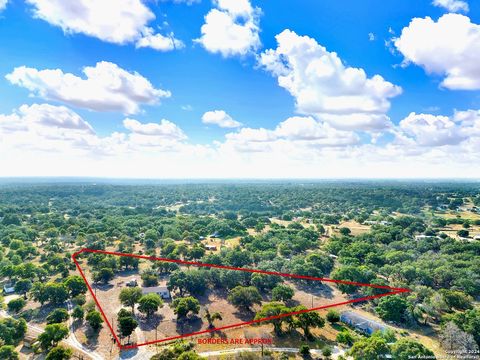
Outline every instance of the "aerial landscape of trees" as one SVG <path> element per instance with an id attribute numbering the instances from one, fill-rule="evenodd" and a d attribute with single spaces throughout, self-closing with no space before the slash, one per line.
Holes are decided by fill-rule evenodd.
<path id="1" fill-rule="evenodd" d="M 69 333 L 67 323 L 71 317 L 80 326 L 86 326 L 92 334 L 101 332 L 105 325 L 103 317 L 91 302 L 84 282 L 71 259 L 72 252 L 84 248 L 160 256 L 165 258 L 244 268 L 406 288 L 412 292 L 376 299 L 362 305 L 362 309 L 386 323 L 408 332 L 428 331 L 445 350 L 460 349 L 477 352 L 480 341 L 480 309 L 478 303 L 480 292 L 480 241 L 473 236 L 479 232 L 479 189 L 476 183 L 370 182 L 325 182 L 314 183 L 281 183 L 195 184 L 181 185 L 43 184 L 31 185 L 5 184 L 0 187 L 0 277 L 3 285 L 11 285 L 17 297 L 4 302 L 9 317 L 0 319 L 0 354 L 11 354 L 26 335 L 26 324 L 33 320 L 44 322 L 44 331 L 38 338 L 46 355 L 68 357 L 68 351 L 59 344 Z M 306 309 L 293 300 L 296 290 L 314 286 L 323 291 L 329 284 L 312 284 L 302 280 L 292 282 L 280 276 L 203 267 L 186 267 L 167 262 L 156 262 L 152 267 L 139 273 L 139 286 L 121 288 L 119 300 L 125 308 L 115 312 L 120 334 L 130 340 L 142 320 L 150 318 L 166 307 L 171 308 L 180 322 L 203 321 L 213 329 L 226 315 L 203 306 L 201 299 L 214 291 L 225 294 L 225 301 L 245 316 L 258 319 Z M 354 359 L 376 359 L 388 354 L 401 360 L 413 355 L 429 355 L 431 351 L 410 337 L 365 336 L 341 325 L 340 314 L 333 311 L 324 316 L 314 311 L 269 321 L 274 334 L 281 340 L 283 335 L 298 329 L 299 339 L 310 344 L 322 328 L 334 328 L 337 344 L 348 347 Z M 95 286 L 108 288 L 121 272 L 138 272 L 141 265 L 139 259 L 94 253 L 79 257 L 87 264 Z M 382 293 L 382 289 L 340 284 L 335 288 L 348 299 Z M 140 287 L 156 287 L 163 278 L 173 298 L 168 304 L 157 294 L 144 294 Z M 205 244 L 215 244 L 219 251 L 209 251 Z"/>

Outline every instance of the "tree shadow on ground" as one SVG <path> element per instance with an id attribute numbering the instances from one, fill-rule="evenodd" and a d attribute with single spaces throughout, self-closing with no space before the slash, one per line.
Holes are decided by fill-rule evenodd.
<path id="1" fill-rule="evenodd" d="M 177 333 L 182 334 L 180 335 L 188 334 L 199 331 L 201 330 L 203 323 L 202 319 L 198 317 L 192 317 L 186 319 L 178 320 L 176 323 L 176 329 Z"/>
<path id="2" fill-rule="evenodd" d="M 215 337 L 219 337 L 220 338 L 225 339 L 227 338 L 227 334 L 224 332 L 220 330 L 216 330 L 209 333 L 209 334 L 211 338 Z"/>
<path id="3" fill-rule="evenodd" d="M 137 316 L 137 320 L 139 325 L 139 328 L 143 331 L 150 331 L 155 330 L 164 319 L 163 315 L 159 314 L 154 314 L 151 316 Z"/>
<path id="4" fill-rule="evenodd" d="M 89 326 L 85 326 L 83 331 L 85 335 L 87 340 L 86 344 L 84 344 L 88 349 L 93 350 L 97 349 L 99 345 L 99 335 L 100 331 L 96 331 L 94 330 Z"/>
<path id="5" fill-rule="evenodd" d="M 325 283 L 321 283 L 316 281 L 306 280 L 297 280 L 293 283 L 298 287 L 298 289 L 315 296 L 330 299 L 334 298 L 333 288 Z"/>
<path id="6" fill-rule="evenodd" d="M 238 309 L 237 311 L 233 313 L 234 316 L 244 322 L 251 321 L 253 320 L 255 316 L 255 312 L 249 309 Z"/>

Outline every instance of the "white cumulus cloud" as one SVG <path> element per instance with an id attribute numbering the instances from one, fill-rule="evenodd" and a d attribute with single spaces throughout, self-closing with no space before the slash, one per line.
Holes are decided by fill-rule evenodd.
<path id="1" fill-rule="evenodd" d="M 174 140 L 183 140 L 187 138 L 184 132 L 175 124 L 169 120 L 163 119 L 158 123 L 149 123 L 143 124 L 138 121 L 133 119 L 128 118 L 123 121 L 124 127 L 130 131 L 135 134 L 146 136 L 151 136 L 167 138 Z"/>
<path id="2" fill-rule="evenodd" d="M 438 74 L 444 77 L 441 86 L 454 90 L 480 90 L 480 25 L 472 23 L 468 17 L 460 14 L 445 14 L 436 21 L 429 17 L 423 18 L 414 18 L 408 26 L 403 29 L 400 37 L 394 40 L 395 47 L 404 57 L 404 64 L 412 63 L 422 67 L 429 73 Z"/>
<path id="3" fill-rule="evenodd" d="M 359 144 L 359 138 L 355 133 L 348 131 L 343 131 L 335 129 L 326 123 L 318 121 L 311 117 L 304 117 L 294 116 L 278 124 L 276 128 L 272 130 L 261 128 L 244 128 L 237 132 L 226 134 L 226 146 L 233 146 L 239 151 L 243 152 L 262 151 L 270 151 L 274 148 L 291 147 L 315 148 L 332 147 L 339 147 Z"/>
<path id="4" fill-rule="evenodd" d="M 154 33 L 153 29 L 149 28 L 146 28 L 142 38 L 137 41 L 136 46 L 138 48 L 143 48 L 148 47 L 160 51 L 170 51 L 176 49 L 181 49 L 185 47 L 183 42 L 175 38 L 173 32 L 167 35 L 163 35 L 158 33 Z"/>
<path id="5" fill-rule="evenodd" d="M 217 7 L 209 11 L 205 18 L 205 22 L 201 28 L 201 38 L 194 40 L 199 43 L 208 51 L 214 53 L 219 53 L 225 57 L 237 55 L 245 55 L 258 49 L 260 45 L 258 17 L 259 18 L 260 9 L 252 7 L 249 0 L 213 0 Z"/>
<path id="6" fill-rule="evenodd" d="M 157 104 L 160 99 L 171 95 L 169 91 L 154 88 L 148 79 L 135 72 L 129 72 L 110 62 L 99 62 L 93 67 L 86 67 L 82 70 L 86 78 L 82 78 L 70 73 L 65 73 L 59 69 L 49 70 L 39 70 L 23 66 L 15 68 L 13 72 L 5 77 L 13 84 L 26 88 L 36 95 L 46 99 L 60 101 L 67 104 L 96 111 L 120 111 L 126 114 L 131 114 L 139 112 L 141 104 Z"/>
<path id="7" fill-rule="evenodd" d="M 62 29 L 66 34 L 83 34 L 111 43 L 122 44 L 138 42 L 143 47 L 149 46 L 155 49 L 165 51 L 174 49 L 176 47 L 160 47 L 161 34 L 152 34 L 152 30 L 146 25 L 156 17 L 153 13 L 141 0 L 78 0 L 74 1 L 54 0 L 27 0 L 33 7 L 34 16 Z"/>
<path id="8" fill-rule="evenodd" d="M 222 110 L 216 110 L 212 111 L 205 112 L 202 118 L 202 123 L 207 124 L 217 125 L 223 128 L 234 128 L 242 126 L 242 123 L 235 120 L 228 114 Z"/>
<path id="9" fill-rule="evenodd" d="M 468 12 L 469 10 L 469 6 L 467 2 L 460 0 L 434 0 L 432 4 L 437 7 L 441 7 L 451 12 L 460 12 L 458 11 Z"/>
<path id="10" fill-rule="evenodd" d="M 89 139 L 96 138 L 95 132 L 89 123 L 76 113 L 69 109 L 63 106 L 55 106 L 47 104 L 34 104 L 30 105 L 23 105 L 17 110 L 8 115 L 0 114 L 0 138 L 1 148 L 7 151 L 14 149 L 20 149 L 20 151 L 28 151 L 25 149 L 33 149 L 56 152 L 57 151 L 62 151 L 63 144 L 68 143 L 70 148 L 74 148 L 83 142 L 89 142 Z"/>
<path id="11" fill-rule="evenodd" d="M 0 12 L 4 10 L 6 8 L 8 1 L 9 0 L 0 0 Z"/>
<path id="12" fill-rule="evenodd" d="M 386 114 L 390 107 L 390 99 L 401 93 L 401 88 L 392 84 L 379 75 L 375 75 L 369 78 L 363 69 L 345 66 L 337 54 L 329 51 L 314 39 L 307 36 L 300 36 L 290 30 L 286 30 L 276 36 L 278 45 L 276 49 L 270 49 L 261 54 L 259 62 L 262 66 L 277 77 L 279 86 L 283 87 L 295 98 L 297 110 L 302 114 L 313 115 L 329 123 L 336 128 L 351 130 L 379 130 L 387 128 L 391 125 L 390 120 Z"/>
<path id="13" fill-rule="evenodd" d="M 422 146 L 433 146 L 456 145 L 467 139 L 468 135 L 463 127 L 448 117 L 446 116 L 439 116 L 427 114 L 420 114 L 412 113 L 401 121 L 399 125 L 400 129 L 409 137 L 414 140 L 415 145 Z"/>

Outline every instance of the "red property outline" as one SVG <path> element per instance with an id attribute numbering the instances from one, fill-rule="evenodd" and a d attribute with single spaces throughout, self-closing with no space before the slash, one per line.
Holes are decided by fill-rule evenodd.
<path id="1" fill-rule="evenodd" d="M 395 288 L 388 286 L 362 283 L 301 275 L 281 273 L 277 272 L 220 265 L 210 264 L 174 259 L 161 258 L 143 255 L 113 252 L 85 248 L 72 254 L 72 258 L 80 274 L 85 282 L 107 325 L 116 341 L 116 343 L 120 350 L 126 350 L 148 345 L 199 335 L 232 328 L 253 324 L 261 322 L 300 314 L 338 306 L 360 302 L 411 291 L 405 288 Z M 383 294 L 369 296 L 358 298 L 343 302 L 331 304 L 275 316 L 214 328 L 191 333 L 143 343 L 130 345 L 121 345 L 120 340 L 117 336 L 112 326 L 104 312 L 97 298 L 77 260 L 77 256 L 83 253 L 97 253 L 116 256 L 131 257 L 155 261 L 161 261 L 186 265 L 215 268 L 273 275 L 291 278 L 319 281 L 364 287 L 376 288 L 390 290 Z"/>

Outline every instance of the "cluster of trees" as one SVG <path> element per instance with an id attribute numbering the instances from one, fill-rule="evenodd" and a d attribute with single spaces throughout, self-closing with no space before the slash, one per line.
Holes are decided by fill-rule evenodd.
<path id="1" fill-rule="evenodd" d="M 29 297 L 41 304 L 53 305 L 54 310 L 47 321 L 49 326 L 62 325 L 65 320 L 64 302 L 70 298 L 76 305 L 72 316 L 79 321 L 86 319 L 93 330 L 102 327 L 101 315 L 90 307 L 84 307 L 86 287 L 81 278 L 71 275 L 75 269 L 69 254 L 82 246 L 101 250 L 114 245 L 120 252 L 133 252 L 133 243 L 141 244 L 144 253 L 170 258 L 296 274 L 411 288 L 412 293 L 374 301 L 375 312 L 385 320 L 409 325 L 436 323 L 449 330 L 454 326 L 478 343 L 478 308 L 474 301 L 480 292 L 480 242 L 459 242 L 442 233 L 444 226 L 452 224 L 462 224 L 462 236 L 479 222 L 460 218 L 446 219 L 428 215 L 424 210 L 444 205 L 454 210 L 468 198 L 479 206 L 478 184 L 457 183 L 393 182 L 374 183 L 346 182 L 292 183 L 265 184 L 153 184 L 137 186 L 81 183 L 73 184 L 0 185 L 0 279 L 15 285 L 15 291 L 23 297 L 9 303 L 8 308 L 13 314 L 22 311 Z M 141 274 L 144 286 L 156 286 L 158 272 L 172 274 L 169 286 L 180 298 L 175 307 L 179 314 L 197 315 L 195 299 L 210 288 L 228 289 L 231 303 L 250 310 L 262 298 L 267 298 L 278 304 L 268 311 L 278 311 L 281 306 L 287 307 L 293 294 L 280 277 L 214 269 L 180 270 L 175 263 L 157 262 L 153 270 Z M 94 281 L 108 283 L 119 271 L 139 268 L 138 258 L 91 254 L 86 258 L 93 273 Z M 320 241 L 326 226 L 352 219 L 362 222 L 368 219 L 390 221 L 390 226 L 375 225 L 369 233 L 353 237 L 347 228 L 343 228 L 326 243 Z M 205 250 L 199 239 L 214 233 L 223 238 L 241 236 L 239 247 L 213 254 Z M 152 297 L 137 298 L 132 309 L 147 315 L 158 310 L 162 304 Z M 358 287 L 340 285 L 339 289 L 350 296 L 357 296 Z M 286 226 L 276 224 L 271 217 L 296 221 Z M 415 241 L 413 236 L 421 233 L 438 237 Z M 362 289 L 369 294 L 377 294 L 381 289 Z M 212 324 L 221 315 L 209 314 Z M 390 216 L 394 212 L 400 212 L 411 216 Z M 298 222 L 297 218 L 308 219 L 309 225 Z M 247 229 L 256 229 L 255 235 L 248 235 Z M 335 265 L 332 255 L 339 257 Z M 49 346 L 55 348 L 53 339 Z"/>
<path id="2" fill-rule="evenodd" d="M 330 275 L 336 279 L 358 282 L 409 288 L 413 292 L 399 296 L 389 296 L 374 301 L 376 313 L 383 319 L 408 326 L 416 324 L 445 324 L 452 321 L 464 332 L 474 337 L 479 345 L 480 341 L 477 335 L 480 328 L 474 324 L 479 321 L 479 310 L 473 299 L 480 294 L 480 275 L 477 270 L 480 266 L 480 242 L 461 242 L 442 235 L 439 226 L 444 226 L 443 222 L 433 221 L 429 222 L 418 217 L 403 216 L 392 219 L 392 224 L 387 226 L 374 226 L 371 232 L 357 236 L 334 236 L 323 249 L 338 256 L 339 265 Z M 339 285 L 340 290 L 348 294 L 353 294 L 359 291 L 358 287 L 347 285 Z M 423 233 L 433 236 L 426 239 L 415 239 L 414 234 Z M 372 294 L 384 291 L 371 288 L 365 292 Z"/>
<path id="3" fill-rule="evenodd" d="M 163 305 L 163 299 L 158 295 L 154 293 L 147 294 L 143 295 L 142 290 L 138 287 L 130 287 L 122 289 L 119 295 L 120 302 L 124 305 L 131 308 L 131 313 L 134 314 L 135 312 L 135 307 L 138 303 L 138 311 L 148 317 L 152 315 L 160 309 Z"/>
<path id="4" fill-rule="evenodd" d="M 379 360 L 388 357 L 395 359 L 402 360 L 426 358 L 435 358 L 433 352 L 421 344 L 408 338 L 402 338 L 398 340 L 392 332 L 377 332 L 369 337 L 363 337 L 354 342 L 352 348 L 348 351 L 348 355 L 352 356 L 356 360 Z"/>

